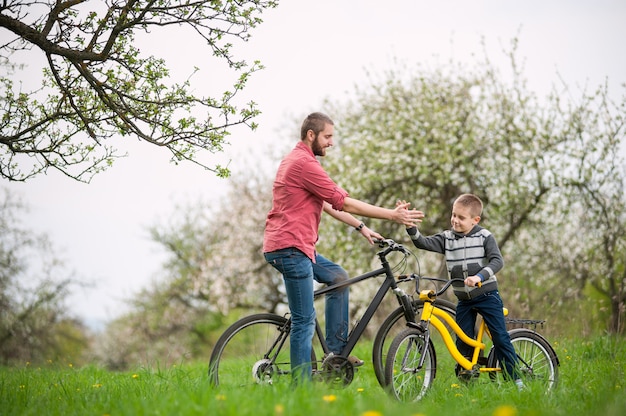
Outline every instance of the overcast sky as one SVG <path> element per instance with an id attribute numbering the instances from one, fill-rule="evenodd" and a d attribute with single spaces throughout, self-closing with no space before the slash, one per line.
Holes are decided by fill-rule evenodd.
<path id="1" fill-rule="evenodd" d="M 233 145 L 219 160 L 232 159 L 233 176 L 249 174 L 243 160 L 292 139 L 295 145 L 298 132 L 294 130 L 293 137 L 276 137 L 287 122 L 321 109 L 323 99 L 340 100 L 366 79 L 366 71 L 380 71 L 392 67 L 395 59 L 410 65 L 424 64 L 434 67 L 445 63 L 451 58 L 458 62 L 476 62 L 472 55 L 482 55 L 481 39 L 485 41 L 488 55 L 496 66 L 509 67 L 502 49 L 510 50 L 511 39 L 519 37 L 519 57 L 525 59 L 525 75 L 531 89 L 544 96 L 560 76 L 571 87 L 597 86 L 608 79 L 611 91 L 618 97 L 625 92 L 620 86 L 626 82 L 626 55 L 622 49 L 626 37 L 626 2 L 618 0 L 432 1 L 406 0 L 282 0 L 277 9 L 268 11 L 248 44 L 234 48 L 234 53 L 249 60 L 260 59 L 267 68 L 253 76 L 244 93 L 258 103 L 263 113 L 257 120 L 261 125 L 255 133 L 237 129 L 231 138 Z M 89 185 L 77 183 L 54 173 L 24 183 L 1 183 L 20 195 L 31 208 L 24 220 L 34 232 L 48 234 L 61 256 L 77 276 L 98 283 L 95 288 L 76 293 L 71 302 L 72 311 L 88 321 L 112 319 L 125 309 L 123 301 L 157 276 L 165 254 L 149 239 L 147 227 L 170 219 L 178 209 L 196 201 L 213 201 L 223 194 L 226 182 L 194 166 L 169 164 L 167 150 L 139 144 L 133 138 L 121 146 L 131 155 L 117 162 L 108 172 L 98 175 Z M 173 35 L 153 45 L 156 51 L 167 51 L 170 59 L 175 50 L 174 73 L 188 74 L 197 60 L 210 61 L 210 57 L 185 49 L 185 40 Z M 214 89 L 220 78 L 205 72 L 195 85 L 198 91 Z"/>

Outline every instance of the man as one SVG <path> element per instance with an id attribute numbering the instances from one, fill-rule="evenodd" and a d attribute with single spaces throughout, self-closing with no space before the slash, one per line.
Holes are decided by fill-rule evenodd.
<path id="1" fill-rule="evenodd" d="M 267 216 L 263 250 L 266 261 L 283 274 L 292 321 L 290 346 L 292 373 L 296 381 L 311 380 L 311 346 L 315 329 L 314 288 L 313 280 L 329 285 L 346 280 L 349 276 L 344 269 L 315 252 L 315 245 L 318 239 L 318 230 L 322 211 L 355 228 L 373 245 L 373 238 L 383 238 L 351 214 L 373 218 L 386 219 L 412 227 L 425 216 L 421 211 L 409 210 L 409 203 L 400 203 L 393 209 L 378 207 L 352 198 L 328 176 L 316 158 L 325 156 L 327 148 L 333 146 L 334 124 L 329 117 L 321 113 L 312 113 L 304 120 L 301 130 L 301 140 L 283 160 L 278 169 L 273 188 L 273 205 Z M 348 331 L 348 287 L 328 294 L 326 298 L 326 340 L 330 351 L 339 355 L 346 343 Z M 350 362 L 357 366 L 364 362 L 355 357 L 350 357 Z"/>

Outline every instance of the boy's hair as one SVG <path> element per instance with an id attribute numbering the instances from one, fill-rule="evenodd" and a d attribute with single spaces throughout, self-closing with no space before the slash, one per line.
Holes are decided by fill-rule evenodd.
<path id="1" fill-rule="evenodd" d="M 316 136 L 325 128 L 326 124 L 334 125 L 333 120 L 328 116 L 324 114 L 319 112 L 315 112 L 308 115 L 304 121 L 301 128 L 301 140 L 305 140 L 308 130 L 312 130 Z"/>
<path id="2" fill-rule="evenodd" d="M 456 199 L 454 203 L 469 208 L 470 214 L 474 217 L 482 215 L 483 205 L 481 199 L 477 196 L 473 194 L 463 194 Z"/>

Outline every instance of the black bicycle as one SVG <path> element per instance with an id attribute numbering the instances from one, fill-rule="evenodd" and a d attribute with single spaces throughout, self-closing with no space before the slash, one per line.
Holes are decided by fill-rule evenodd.
<path id="1" fill-rule="evenodd" d="M 315 298 L 334 290 L 355 284 L 379 276 L 385 277 L 363 315 L 349 333 L 346 345 L 340 355 L 330 354 L 319 321 L 316 322 L 316 333 L 314 337 L 311 358 L 314 377 L 334 384 L 347 385 L 353 381 L 355 369 L 348 358 L 385 297 L 390 291 L 394 293 L 400 305 L 384 321 L 377 332 L 373 343 L 372 360 L 376 376 L 381 386 L 385 385 L 384 369 L 386 358 L 385 350 L 392 339 L 406 327 L 406 322 L 415 322 L 416 316 L 420 316 L 424 301 L 415 300 L 398 285 L 416 280 L 416 274 L 395 276 L 394 270 L 403 270 L 406 266 L 407 259 L 414 254 L 402 245 L 390 239 L 376 240 L 380 249 L 377 254 L 381 264 L 380 268 L 349 279 L 341 283 L 324 287 L 314 292 Z M 263 383 L 272 384 L 283 376 L 290 376 L 290 347 L 289 336 L 291 328 L 291 320 L 289 316 L 283 316 L 271 313 L 261 313 L 245 317 L 232 324 L 220 337 L 213 348 L 209 365 L 209 378 L 214 385 L 244 385 L 254 383 Z M 436 299 L 436 305 L 455 317 L 455 304 L 442 299 Z M 392 253 L 399 253 L 404 256 L 393 268 L 387 258 Z M 318 360 L 315 350 L 315 344 L 322 350 L 322 358 Z"/>

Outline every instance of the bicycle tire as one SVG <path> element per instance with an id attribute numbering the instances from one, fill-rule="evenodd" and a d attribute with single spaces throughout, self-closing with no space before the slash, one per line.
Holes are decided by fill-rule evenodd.
<path id="1" fill-rule="evenodd" d="M 268 313 L 247 316 L 233 323 L 220 337 L 214 347 L 210 358 L 208 374 L 210 381 L 214 386 L 223 385 L 273 384 L 282 376 L 290 376 L 291 369 L 290 360 L 289 328 L 284 329 L 288 319 L 282 316 Z M 312 366 L 316 366 L 315 352 L 312 347 L 311 352 Z"/>
<path id="2" fill-rule="evenodd" d="M 385 347 L 401 332 L 407 328 L 404 318 L 404 308 L 398 307 L 384 321 L 377 332 L 374 340 L 372 352 L 372 360 L 375 374 L 380 385 L 385 388 L 385 366 L 387 354 Z M 456 313 L 456 304 L 443 299 L 436 299 L 434 305 L 444 310 L 454 318 Z M 423 305 L 423 301 L 415 299 L 412 303 L 417 318 L 419 319 Z"/>
<path id="3" fill-rule="evenodd" d="M 539 383 L 543 384 L 546 391 L 549 391 L 557 387 L 558 382 L 558 374 L 559 360 L 554 350 L 550 344 L 543 336 L 536 332 L 525 328 L 518 328 L 509 331 L 510 338 L 519 359 L 519 370 L 525 385 L 535 384 Z M 493 368 L 500 368 L 500 362 L 496 357 L 494 347 L 488 353 L 487 366 Z M 504 373 L 502 371 L 495 373 L 490 373 L 491 381 L 500 382 L 504 382 Z"/>
<path id="4" fill-rule="evenodd" d="M 395 337 L 390 346 L 385 365 L 385 390 L 395 398 L 403 402 L 415 402 L 422 398 L 430 387 L 436 375 L 436 355 L 434 347 L 429 338 L 427 345 L 423 332 L 409 327 Z M 425 355 L 422 368 L 417 368 L 423 353 Z"/>

